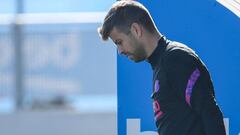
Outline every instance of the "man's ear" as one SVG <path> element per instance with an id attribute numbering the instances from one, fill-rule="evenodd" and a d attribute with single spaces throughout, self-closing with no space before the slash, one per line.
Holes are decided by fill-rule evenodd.
<path id="1" fill-rule="evenodd" d="M 137 23 L 132 23 L 131 27 L 131 31 L 133 35 L 134 34 L 136 37 L 141 37 L 142 35 L 142 31 L 143 33 L 142 29 L 141 25 L 140 25 Z"/>

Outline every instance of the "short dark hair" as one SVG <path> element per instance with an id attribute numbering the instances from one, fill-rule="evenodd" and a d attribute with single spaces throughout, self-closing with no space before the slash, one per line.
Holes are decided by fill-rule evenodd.
<path id="1" fill-rule="evenodd" d="M 115 27 L 121 32 L 128 33 L 133 22 L 140 24 L 147 30 L 152 33 L 156 32 L 156 28 L 151 16 L 147 9 L 141 4 L 138 2 L 131 0 L 120 0 L 122 1 L 118 1 L 114 4 L 113 5 L 107 14 L 104 20 L 103 24 L 98 30 L 99 33 L 103 40 L 107 40 L 111 31 Z"/>

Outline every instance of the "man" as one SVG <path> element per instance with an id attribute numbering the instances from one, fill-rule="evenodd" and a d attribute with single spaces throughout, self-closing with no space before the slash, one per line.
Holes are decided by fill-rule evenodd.
<path id="1" fill-rule="evenodd" d="M 223 120 L 222 114 L 215 100 L 214 89 L 210 76 L 206 67 L 192 49 L 180 43 L 168 40 L 158 31 L 149 13 L 145 7 L 136 1 L 128 1 L 119 1 L 114 4 L 106 16 L 103 25 L 99 29 L 99 33 L 103 40 L 107 40 L 109 36 L 117 47 L 119 53 L 126 56 L 133 61 L 138 62 L 146 60 L 151 64 L 153 71 L 153 94 L 152 94 L 156 124 L 159 135 L 226 135 Z"/>

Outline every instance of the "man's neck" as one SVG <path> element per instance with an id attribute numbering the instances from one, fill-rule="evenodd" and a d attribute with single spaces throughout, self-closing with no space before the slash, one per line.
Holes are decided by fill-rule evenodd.
<path id="1" fill-rule="evenodd" d="M 149 40 L 146 40 L 146 47 L 145 45 L 146 54 L 147 58 L 149 58 L 158 45 L 158 42 L 162 36 L 160 33 L 157 33 L 153 35 L 148 35 L 147 39 Z"/>

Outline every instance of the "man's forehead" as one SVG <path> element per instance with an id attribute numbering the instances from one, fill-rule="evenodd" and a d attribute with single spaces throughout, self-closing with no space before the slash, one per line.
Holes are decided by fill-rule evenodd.
<path id="1" fill-rule="evenodd" d="M 123 33 L 119 31 L 115 26 L 110 33 L 109 35 L 111 39 L 115 39 L 120 38 L 123 36 Z"/>

